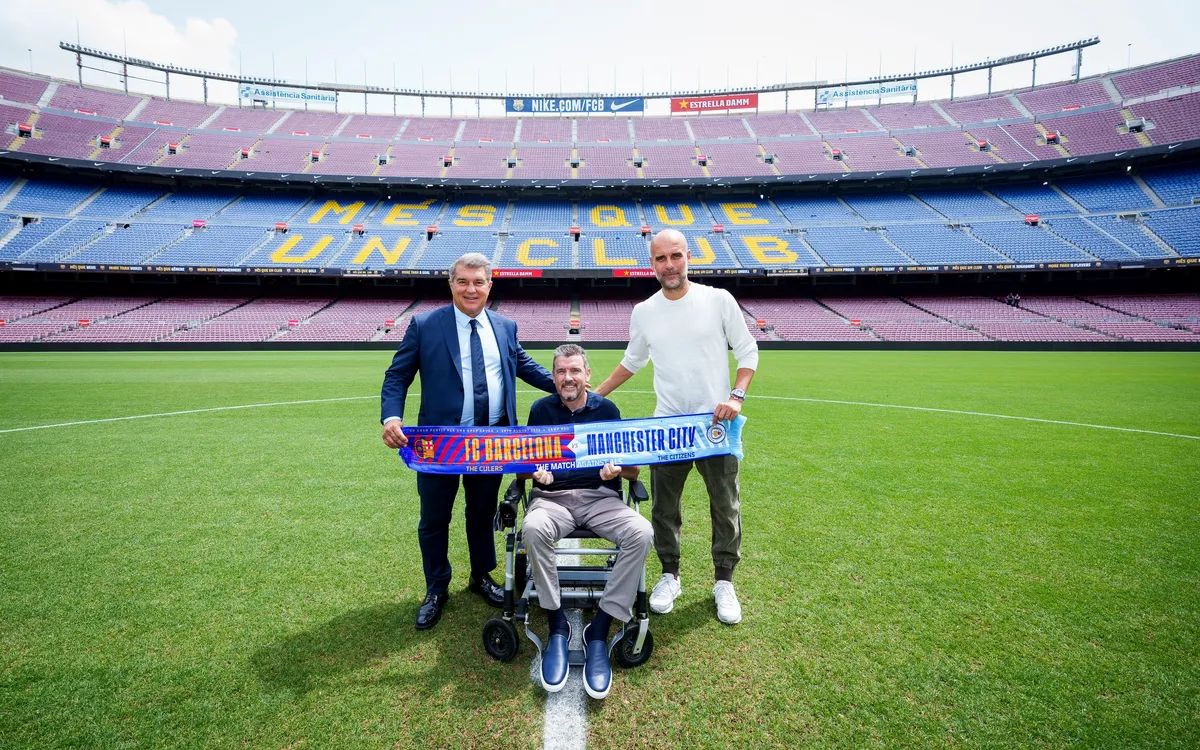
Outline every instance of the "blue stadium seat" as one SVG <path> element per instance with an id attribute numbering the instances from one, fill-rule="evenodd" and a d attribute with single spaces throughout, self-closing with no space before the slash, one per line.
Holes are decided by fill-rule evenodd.
<path id="1" fill-rule="evenodd" d="M 1128 247 L 1138 256 L 1144 258 L 1156 258 L 1167 257 L 1171 254 L 1150 236 L 1142 225 L 1113 216 L 1091 216 L 1087 220 L 1123 243 Z"/>
<path id="2" fill-rule="evenodd" d="M 980 191 L 971 189 L 947 189 L 945 190 L 928 190 L 915 192 L 915 196 L 931 206 L 940 213 L 951 219 L 965 219 L 987 217 L 1013 217 L 1016 212 L 1013 208 L 1000 202 Z"/>
<path id="3" fill-rule="evenodd" d="M 1157 235 L 1169 244 L 1179 255 L 1187 257 L 1200 257 L 1200 206 L 1187 208 L 1150 212 L 1145 223 Z"/>
<path id="4" fill-rule="evenodd" d="M 1093 261 L 1097 258 L 1071 245 L 1042 226 L 1029 226 L 1021 222 L 1006 222 L 972 223 L 971 233 L 1018 263 L 1068 261 Z"/>
<path id="5" fill-rule="evenodd" d="M 1200 201 L 1200 169 L 1192 168 L 1173 168 L 1169 169 L 1147 170 L 1141 175 L 1146 182 L 1167 205 L 1190 205 L 1195 201 Z"/>
<path id="6" fill-rule="evenodd" d="M 1134 260 L 1140 257 L 1122 244 L 1083 218 L 1073 217 L 1053 218 L 1046 223 L 1051 231 L 1074 245 L 1103 260 L 1112 260 L 1117 261 Z"/>
<path id="7" fill-rule="evenodd" d="M 256 246 L 268 238 L 270 232 L 264 227 L 210 226 L 200 231 L 185 230 L 186 236 L 182 239 L 149 258 L 147 262 L 156 264 L 233 267 Z"/>
<path id="8" fill-rule="evenodd" d="M 799 227 L 805 227 L 820 224 L 845 224 L 862 223 L 846 204 L 833 197 L 815 195 L 810 197 L 776 197 L 771 199 L 792 225 Z"/>
<path id="9" fill-rule="evenodd" d="M 959 229 L 939 224 L 909 224 L 889 226 L 886 230 L 887 236 L 919 264 L 1010 263 L 1010 259 Z"/>
<path id="10" fill-rule="evenodd" d="M 46 180 L 30 180 L 22 187 L 4 209 L 8 213 L 26 216 L 64 215 L 98 189 L 93 185 Z"/>
<path id="11" fill-rule="evenodd" d="M 882 193 L 869 195 L 859 195 L 851 194 L 844 196 L 845 201 L 866 220 L 873 223 L 877 222 L 885 224 L 894 221 L 942 221 L 942 217 L 924 204 L 906 194 Z"/>
<path id="12" fill-rule="evenodd" d="M 98 237 L 106 230 L 107 224 L 94 219 L 78 219 L 70 221 L 53 234 L 45 238 L 25 252 L 19 259 L 25 262 L 38 262 L 59 261 L 80 247 Z"/>
<path id="13" fill-rule="evenodd" d="M 1078 215 L 1078 209 L 1049 185 L 1029 185 L 993 186 L 988 187 L 989 192 L 1011 205 L 1020 213 L 1046 216 L 1055 215 Z"/>
<path id="14" fill-rule="evenodd" d="M 78 217 L 91 217 L 115 219 L 126 218 L 136 213 L 163 195 L 163 191 L 152 189 L 128 187 L 108 187 L 101 194 L 91 201 L 78 212 Z"/>
<path id="15" fill-rule="evenodd" d="M 1149 196 L 1135 183 L 1127 177 L 1112 178 L 1103 177 L 1075 178 L 1056 181 L 1057 186 L 1090 211 L 1102 211 L 1125 210 L 1153 207 L 1153 203 Z"/>
<path id="16" fill-rule="evenodd" d="M 24 225 L 17 234 L 8 241 L 0 250 L 0 260 L 10 260 L 18 258 L 36 245 L 49 237 L 70 223 L 69 219 L 53 218 L 44 218 L 39 221 Z M 20 222 L 19 217 L 6 217 L 5 232 L 12 226 L 11 222 Z"/>
<path id="17" fill-rule="evenodd" d="M 177 221 L 190 225 L 191 221 L 198 218 L 203 219 L 210 217 L 237 197 L 229 191 L 207 190 L 184 193 L 173 193 L 152 205 L 142 212 L 139 218 L 157 221 Z"/>
<path id="18" fill-rule="evenodd" d="M 572 224 L 572 204 L 567 201 L 556 201 L 531 199 L 516 201 L 509 225 L 510 231 L 566 231 Z"/>
<path id="19" fill-rule="evenodd" d="M 812 227 L 806 231 L 805 238 L 829 266 L 912 265 L 914 261 L 897 250 L 884 239 L 879 232 L 867 230 L 861 227 Z M 917 205 L 916 202 L 904 195 L 905 199 Z"/>

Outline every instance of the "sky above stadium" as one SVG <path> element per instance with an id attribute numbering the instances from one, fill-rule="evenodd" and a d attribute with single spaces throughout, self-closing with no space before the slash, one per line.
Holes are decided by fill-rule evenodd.
<path id="1" fill-rule="evenodd" d="M 998 5 L 981 5 L 978 16 L 964 2 L 873 2 L 811 4 L 789 0 L 743 3 L 725 1 L 568 3 L 543 1 L 431 3 L 358 0 L 352 4 L 298 2 L 43 0 L 32 3 L 0 3 L 0 66 L 75 79 L 74 56 L 57 48 L 62 40 L 186 67 L 300 81 L 530 93 L 661 91 L 820 80 L 832 82 L 895 73 L 969 63 L 1096 36 L 1102 43 L 1084 51 L 1082 74 L 1087 75 L 1199 52 L 1200 4 L 1180 1 L 1054 3 L 1014 0 Z M 1069 78 L 1075 55 L 1063 55 L 1038 62 L 1038 83 Z M 1030 85 L 1029 63 L 996 69 L 993 85 L 996 90 Z M 986 73 L 959 76 L 955 93 L 960 96 L 986 91 Z M 949 79 L 920 83 L 920 99 L 943 98 L 949 94 Z M 200 99 L 199 81 L 172 81 L 172 96 Z M 85 69 L 84 83 L 121 88 L 119 77 Z M 210 97 L 226 103 L 236 101 L 233 84 L 210 86 Z M 158 82 L 130 80 L 130 89 L 162 95 L 161 77 Z M 367 109 L 390 115 L 392 98 L 372 97 Z M 459 100 L 457 114 L 475 115 L 476 105 Z M 362 111 L 360 95 L 343 101 L 346 110 Z M 427 114 L 446 114 L 447 104 L 430 101 Z M 416 100 L 403 100 L 402 110 L 412 112 Z M 499 114 L 486 103 L 481 115 Z"/>

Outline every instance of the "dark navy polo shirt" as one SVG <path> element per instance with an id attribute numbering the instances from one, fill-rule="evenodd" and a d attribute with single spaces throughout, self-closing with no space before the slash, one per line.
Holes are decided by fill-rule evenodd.
<path id="1" fill-rule="evenodd" d="M 532 405 L 527 423 L 531 426 L 597 422 L 621 419 L 620 411 L 614 403 L 589 391 L 585 404 L 575 413 L 568 409 L 557 394 L 541 398 Z M 552 470 L 555 479 L 552 485 L 546 486 L 535 483 L 538 488 L 554 490 L 579 489 L 596 489 L 602 486 L 609 487 L 619 494 L 621 490 L 620 477 L 604 482 L 599 478 L 600 466 L 582 469 Z"/>

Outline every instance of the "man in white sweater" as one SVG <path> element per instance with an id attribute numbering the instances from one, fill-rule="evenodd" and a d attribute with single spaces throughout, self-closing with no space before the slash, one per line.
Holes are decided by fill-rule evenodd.
<path id="1" fill-rule="evenodd" d="M 728 291 L 688 281 L 687 271 L 690 255 L 684 235 L 669 228 L 657 234 L 651 242 L 651 263 L 662 289 L 635 307 L 630 320 L 630 342 L 621 362 L 595 392 L 604 397 L 623 384 L 650 361 L 654 363 L 655 417 L 712 412 L 716 421 L 738 417 L 757 366 L 758 351 L 738 305 Z M 669 613 L 682 590 L 679 575 L 682 493 L 693 463 L 704 480 L 709 495 L 712 520 L 712 554 L 715 572 L 714 596 L 719 621 L 730 625 L 741 621 L 742 611 L 732 583 L 734 569 L 740 558 L 741 531 L 738 459 L 729 455 L 653 466 L 651 470 L 652 518 L 655 546 L 664 573 L 651 592 L 650 607 L 659 614 Z M 730 389 L 728 353 L 731 349 L 738 365 L 734 387 Z"/>

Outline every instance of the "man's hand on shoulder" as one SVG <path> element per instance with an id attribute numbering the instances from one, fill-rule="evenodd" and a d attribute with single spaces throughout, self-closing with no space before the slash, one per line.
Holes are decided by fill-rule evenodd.
<path id="1" fill-rule="evenodd" d="M 714 410 L 713 415 L 713 423 L 724 420 L 731 420 L 737 417 L 741 413 L 743 402 L 737 399 L 731 398 L 718 404 Z"/>
<path id="2" fill-rule="evenodd" d="M 408 441 L 402 430 L 403 426 L 402 420 L 395 419 L 387 421 L 383 426 L 382 437 L 383 442 L 391 449 L 399 449 L 407 446 Z"/>

